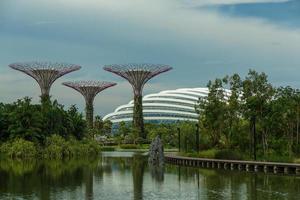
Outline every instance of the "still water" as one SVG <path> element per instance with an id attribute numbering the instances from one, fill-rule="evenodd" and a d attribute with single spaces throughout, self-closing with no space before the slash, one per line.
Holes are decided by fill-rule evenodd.
<path id="1" fill-rule="evenodd" d="M 147 158 L 140 154 L 134 153 L 108 152 L 102 154 L 99 158 L 90 160 L 80 159 L 82 160 L 56 161 L 31 161 L 25 162 L 6 160 L 0 160 L 0 200 L 13 199 L 43 199 L 41 200 L 64 199 L 79 200 L 83 199 L 132 200 L 154 200 L 159 199 L 163 200 L 167 199 L 174 200 L 179 199 L 188 200 L 199 199 L 203 200 L 214 199 L 239 199 L 237 200 L 249 199 L 253 200 L 258 199 L 268 200 L 291 199 L 300 200 L 300 177 L 290 176 L 280 176 L 239 172 L 205 169 L 198 169 L 167 165 L 162 169 L 158 169 L 150 168 L 147 163 Z"/>

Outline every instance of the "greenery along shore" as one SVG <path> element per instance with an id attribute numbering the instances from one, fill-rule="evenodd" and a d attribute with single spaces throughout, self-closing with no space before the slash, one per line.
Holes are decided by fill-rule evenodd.
<path id="1" fill-rule="evenodd" d="M 195 108 L 200 117 L 198 123 L 184 122 L 174 124 L 148 125 L 145 127 L 148 139 L 154 138 L 157 134 L 161 135 L 164 142 L 167 147 L 178 147 L 178 137 L 177 128 L 181 129 L 181 154 L 198 157 L 253 160 L 291 162 L 298 162 L 300 155 L 300 137 L 299 133 L 300 113 L 300 93 L 299 89 L 295 89 L 288 86 L 284 87 L 275 87 L 269 82 L 266 74 L 250 70 L 244 79 L 238 74 L 215 79 L 207 84 L 209 91 L 208 96 L 199 100 Z M 134 129 L 122 122 L 119 127 L 116 139 L 120 141 L 133 141 L 135 137 Z M 196 123 L 200 128 L 200 154 L 196 153 Z M 231 92 L 229 92 L 223 88 L 228 88 Z"/>
<path id="2" fill-rule="evenodd" d="M 47 158 L 55 158 L 74 157 L 86 154 L 94 154 L 100 151 L 100 145 L 92 138 L 96 135 L 106 135 L 113 144 L 125 148 L 138 148 L 142 145 L 149 142 L 159 134 L 162 138 L 166 148 L 175 148 L 179 147 L 178 129 L 180 129 L 181 135 L 180 145 L 182 154 L 191 156 L 230 159 L 263 160 L 267 161 L 298 162 L 300 155 L 299 127 L 300 123 L 300 90 L 289 87 L 275 87 L 269 82 L 266 74 L 250 70 L 246 77 L 242 78 L 237 74 L 209 81 L 208 86 L 209 91 L 208 96 L 199 100 L 195 108 L 199 115 L 199 121 L 195 123 L 189 122 L 180 122 L 173 124 L 145 124 L 146 139 L 139 137 L 138 131 L 129 124 L 120 123 L 116 132 L 111 137 L 111 121 L 102 121 L 101 117 L 96 117 L 93 130 L 88 130 L 82 114 L 78 112 L 75 106 L 71 106 L 68 110 L 56 102 L 44 102 L 40 105 L 34 105 L 28 97 L 11 104 L 0 104 L 0 154 L 12 157 L 40 156 Z M 196 153 L 196 123 L 200 128 L 200 137 L 199 141 L 200 153 Z M 230 92 L 222 88 L 228 88 Z"/>
<path id="3" fill-rule="evenodd" d="M 28 97 L 11 104 L 0 104 L 0 152 L 1 156 L 13 158 L 28 158 L 39 157 L 52 159 L 53 158 L 58 159 L 76 157 L 83 155 L 94 155 L 100 152 L 100 147 L 95 140 L 91 139 L 91 137 L 87 132 L 86 123 L 82 115 L 77 110 L 75 106 L 71 106 L 68 110 L 64 110 L 63 106 L 54 101 L 55 102 L 45 102 L 40 105 L 34 105 Z"/>

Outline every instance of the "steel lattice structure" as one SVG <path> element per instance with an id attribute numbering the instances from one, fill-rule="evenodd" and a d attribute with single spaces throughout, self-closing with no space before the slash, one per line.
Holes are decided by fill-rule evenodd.
<path id="1" fill-rule="evenodd" d="M 97 94 L 104 90 L 108 88 L 116 85 L 116 83 L 99 81 L 77 81 L 73 82 L 67 82 L 61 83 L 66 86 L 74 89 L 83 95 L 85 99 L 86 105 L 86 118 L 89 128 L 93 128 L 93 114 L 94 110 L 93 105 L 94 100 Z"/>
<path id="2" fill-rule="evenodd" d="M 11 68 L 22 72 L 30 76 L 36 80 L 40 87 L 41 91 L 41 97 L 42 101 L 46 100 L 50 100 L 49 92 L 52 85 L 56 80 L 64 75 L 74 71 L 78 70 L 82 67 L 78 65 L 64 63 L 50 62 L 25 62 L 23 63 L 14 63 L 9 65 Z"/>
<path id="3" fill-rule="evenodd" d="M 105 65 L 104 70 L 111 72 L 126 79 L 132 86 L 134 93 L 134 104 L 133 121 L 133 125 L 139 132 L 141 137 L 145 138 L 146 136 L 144 130 L 143 112 L 142 101 L 142 94 L 144 85 L 152 78 L 164 72 L 166 72 L 172 69 L 169 65 L 153 64 L 148 64 L 142 63 L 144 64 L 125 64 Z"/>

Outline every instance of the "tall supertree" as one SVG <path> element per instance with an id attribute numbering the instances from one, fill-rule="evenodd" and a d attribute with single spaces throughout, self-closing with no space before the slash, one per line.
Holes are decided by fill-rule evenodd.
<path id="1" fill-rule="evenodd" d="M 168 71 L 173 68 L 167 65 L 151 64 L 123 64 L 119 65 L 105 65 L 104 70 L 111 72 L 122 77 L 128 81 L 132 86 L 134 94 L 134 101 L 133 122 L 133 126 L 139 131 L 140 137 L 146 138 L 144 128 L 143 111 L 142 100 L 142 96 L 143 88 L 147 81 L 148 81 L 155 76 Z"/>
<path id="2" fill-rule="evenodd" d="M 50 89 L 53 83 L 59 78 L 66 74 L 80 69 L 82 67 L 78 65 L 64 63 L 40 62 L 25 62 L 23 63 L 14 63 L 9 65 L 11 68 L 22 72 L 30 76 L 36 80 L 40 87 L 41 91 L 41 99 L 42 103 L 45 102 L 49 102 L 50 100 L 50 94 L 49 96 Z"/>
<path id="3" fill-rule="evenodd" d="M 111 87 L 116 85 L 116 83 L 109 82 L 93 81 L 76 81 L 74 82 L 64 82 L 63 85 L 67 86 L 76 90 L 82 94 L 84 96 L 86 104 L 86 118 L 88 125 L 89 128 L 93 128 L 93 112 L 94 110 L 93 103 L 96 96 L 96 95 L 107 88 Z"/>

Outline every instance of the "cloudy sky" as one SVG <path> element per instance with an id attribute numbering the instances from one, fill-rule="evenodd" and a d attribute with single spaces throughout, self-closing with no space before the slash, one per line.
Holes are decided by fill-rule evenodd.
<path id="1" fill-rule="evenodd" d="M 60 84 L 64 81 L 79 80 L 101 80 L 118 82 L 118 86 L 106 90 L 97 96 L 95 103 L 96 114 L 104 115 L 112 111 L 117 106 L 128 102 L 131 98 L 131 86 L 122 79 L 102 70 L 103 64 L 136 63 L 141 62 L 167 64 L 173 66 L 174 70 L 153 79 L 145 88 L 144 93 L 148 94 L 166 89 L 174 89 L 184 87 L 200 87 L 205 86 L 208 80 L 237 72 L 244 76 L 250 68 L 267 73 L 271 82 L 277 86 L 282 85 L 289 85 L 300 88 L 300 0 L 294 0 L 118 0 L 0 0 L 0 102 L 10 102 L 28 95 L 37 103 L 40 91 L 33 79 L 9 68 L 8 64 L 15 62 L 30 61 L 54 61 L 78 64 L 82 66 L 82 70 L 69 74 L 55 82 L 51 91 L 52 98 L 66 105 L 75 104 L 82 110 L 84 106 L 84 100 L 80 94 Z"/>

